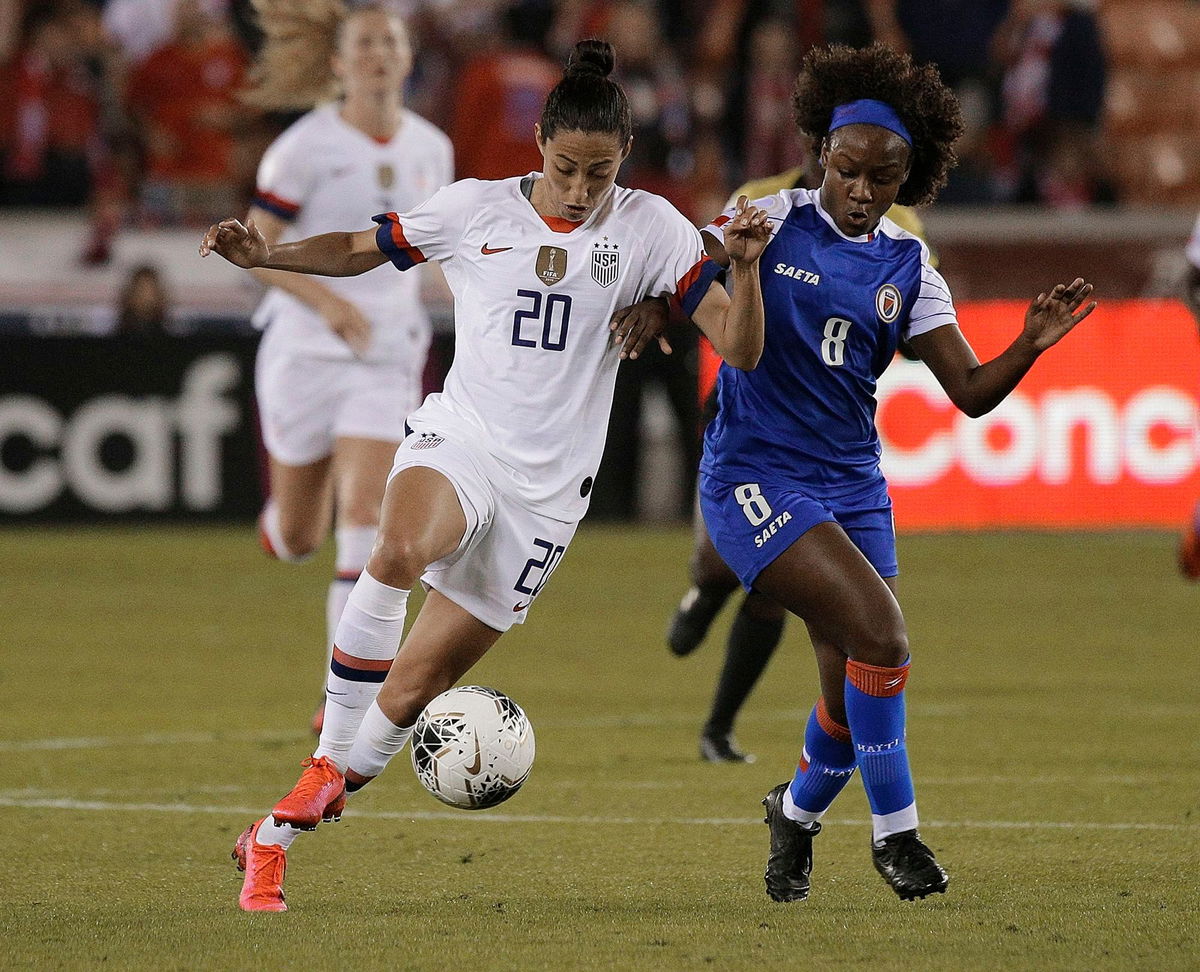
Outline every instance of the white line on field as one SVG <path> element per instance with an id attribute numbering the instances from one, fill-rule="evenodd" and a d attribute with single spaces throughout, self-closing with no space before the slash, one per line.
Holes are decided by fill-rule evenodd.
<path id="1" fill-rule="evenodd" d="M 186 745 L 207 745 L 241 743 L 292 742 L 305 738 L 309 734 L 298 730 L 283 732 L 260 732 L 236 734 L 205 732 L 177 733 L 151 733 L 139 735 L 78 737 L 54 737 L 26 740 L 0 741 L 0 752 L 89 749 Z"/>
<path id="2" fill-rule="evenodd" d="M 479 814 L 445 811 L 356 811 L 353 816 L 364 819 L 420 821 L 463 820 L 492 823 L 523 823 L 601 825 L 633 825 L 730 826 L 762 823 L 759 817 L 712 818 L 696 817 L 612 817 L 594 816 L 526 815 L 492 812 Z M 0 806 L 37 809 L 134 813 L 149 812 L 233 815 L 254 817 L 264 812 L 261 808 L 180 803 L 130 803 L 64 798 L 33 798 L 0 793 Z M 1116 831 L 1160 831 L 1177 832 L 1200 831 L 1200 825 L 1142 822 L 1114 822 L 929 820 L 922 823 L 929 828 L 1010 829 L 1027 830 L 1050 829 Z M 850 819 L 826 819 L 822 823 L 862 827 L 866 821 Z"/>

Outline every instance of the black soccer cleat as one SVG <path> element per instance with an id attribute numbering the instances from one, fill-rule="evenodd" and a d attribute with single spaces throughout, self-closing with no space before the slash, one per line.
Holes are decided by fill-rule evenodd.
<path id="1" fill-rule="evenodd" d="M 890 835 L 879 845 L 872 844 L 872 855 L 875 868 L 902 900 L 924 899 L 927 895 L 946 892 L 949 876 L 937 863 L 931 850 L 920 840 L 918 832 L 914 829 Z"/>
<path id="2" fill-rule="evenodd" d="M 773 788 L 762 802 L 766 810 L 764 821 L 770 828 L 770 850 L 765 875 L 767 893 L 774 900 L 780 902 L 805 900 L 809 895 L 812 864 L 812 839 L 822 830 L 819 822 L 806 827 L 786 817 L 783 812 L 783 795 L 791 782 L 784 782 Z"/>
<path id="3" fill-rule="evenodd" d="M 700 736 L 699 749 L 700 757 L 703 761 L 717 763 L 723 762 L 748 764 L 755 762 L 755 756 L 744 752 L 739 747 L 731 734 L 713 734 L 705 732 Z"/>
<path id="4" fill-rule="evenodd" d="M 725 592 L 717 596 L 693 586 L 685 594 L 670 621 L 666 635 L 667 645 L 672 654 L 682 657 L 692 653 L 703 641 L 713 621 L 729 596 Z"/>

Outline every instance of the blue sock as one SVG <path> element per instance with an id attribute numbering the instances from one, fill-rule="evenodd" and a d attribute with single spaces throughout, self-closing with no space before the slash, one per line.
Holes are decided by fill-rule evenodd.
<path id="1" fill-rule="evenodd" d="M 913 784 L 906 749 L 904 687 L 909 669 L 908 662 L 897 668 L 873 666 L 850 660 L 847 664 L 845 703 L 859 768 L 872 811 L 873 835 L 877 843 L 890 834 L 916 828 L 917 820 Z"/>
<path id="2" fill-rule="evenodd" d="M 811 713 L 806 727 L 803 755 L 790 789 L 792 807 L 785 806 L 788 818 L 807 824 L 818 821 L 853 775 L 856 765 L 850 730 L 829 717 L 823 698 L 819 698 Z"/>

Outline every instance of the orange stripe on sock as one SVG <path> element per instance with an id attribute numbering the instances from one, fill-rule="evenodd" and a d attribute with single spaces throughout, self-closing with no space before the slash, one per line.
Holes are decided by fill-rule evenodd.
<path id="1" fill-rule="evenodd" d="M 853 686 L 865 694 L 877 697 L 892 697 L 901 693 L 904 689 L 910 666 L 894 667 L 871 666 L 854 660 L 848 660 L 846 668 L 847 676 Z"/>
<path id="2" fill-rule="evenodd" d="M 393 663 L 393 659 L 365 659 L 350 655 L 335 646 L 333 650 L 333 659 L 346 667 L 369 671 L 389 671 Z"/>
<path id="3" fill-rule="evenodd" d="M 838 723 L 829 716 L 824 698 L 820 697 L 816 705 L 816 715 L 819 727 L 829 736 L 837 741 L 847 743 L 851 742 L 851 733 L 849 728 Z"/>
<path id="4" fill-rule="evenodd" d="M 809 760 L 802 756 L 798 764 L 798 770 L 801 772 L 807 772 L 809 765 Z"/>

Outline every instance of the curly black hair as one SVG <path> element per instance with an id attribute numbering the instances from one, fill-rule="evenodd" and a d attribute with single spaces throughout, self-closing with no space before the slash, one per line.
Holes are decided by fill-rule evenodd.
<path id="1" fill-rule="evenodd" d="M 792 98 L 794 118 L 801 133 L 811 138 L 814 153 L 819 157 L 823 140 L 827 137 L 834 107 L 860 99 L 873 99 L 888 103 L 897 113 L 913 138 L 910 174 L 898 193 L 897 202 L 908 206 L 930 203 L 946 182 L 949 170 L 958 162 L 953 143 L 964 133 L 961 112 L 956 96 L 943 83 L 935 67 L 915 65 L 910 56 L 878 43 L 859 49 L 837 44 L 811 50 L 804 58 Z"/>

